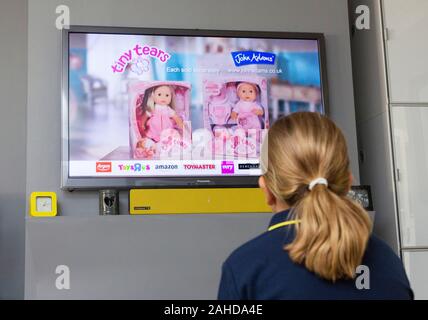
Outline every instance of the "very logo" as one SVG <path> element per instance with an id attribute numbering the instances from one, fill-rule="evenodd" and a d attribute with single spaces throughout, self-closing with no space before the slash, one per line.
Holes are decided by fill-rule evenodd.
<path id="1" fill-rule="evenodd" d="M 275 64 L 275 60 L 276 56 L 275 54 L 266 52 L 248 51 L 240 51 L 236 52 L 231 52 L 235 66 L 238 67 L 246 65 L 257 64 L 267 64 L 271 65 Z"/>
<path id="2" fill-rule="evenodd" d="M 222 161 L 221 168 L 222 174 L 233 174 L 234 172 L 234 162 L 232 161 Z"/>

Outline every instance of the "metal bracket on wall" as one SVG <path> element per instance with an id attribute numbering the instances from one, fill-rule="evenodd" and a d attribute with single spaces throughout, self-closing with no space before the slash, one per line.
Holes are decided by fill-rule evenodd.
<path id="1" fill-rule="evenodd" d="M 390 39 L 390 31 L 389 29 L 385 27 L 384 30 L 384 37 L 385 41 L 389 41 Z"/>

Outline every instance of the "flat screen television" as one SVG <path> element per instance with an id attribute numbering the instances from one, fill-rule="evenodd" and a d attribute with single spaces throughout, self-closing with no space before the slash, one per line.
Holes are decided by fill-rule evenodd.
<path id="1" fill-rule="evenodd" d="M 270 125 L 280 117 L 296 111 L 326 112 L 328 104 L 324 44 L 323 34 L 314 33 L 299 33 L 135 28 L 73 26 L 63 32 L 62 100 L 62 189 L 73 189 L 183 187 L 255 187 L 260 171 L 259 158 L 260 146 Z"/>

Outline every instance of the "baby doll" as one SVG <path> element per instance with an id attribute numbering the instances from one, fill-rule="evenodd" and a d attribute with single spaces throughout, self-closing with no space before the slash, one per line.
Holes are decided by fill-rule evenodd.
<path id="1" fill-rule="evenodd" d="M 147 104 L 146 112 L 149 118 L 143 129 L 147 129 L 146 136 L 156 142 L 159 142 L 161 134 L 164 130 L 173 129 L 176 125 L 179 129 L 183 129 L 183 121 L 176 113 L 173 100 L 173 89 L 167 85 L 162 85 L 155 88 L 152 92 L 149 100 Z"/>
<path id="2" fill-rule="evenodd" d="M 240 82 L 237 87 L 237 93 L 239 100 L 236 104 L 232 110 L 231 119 L 236 120 L 239 126 L 245 129 L 261 129 L 261 125 L 259 117 L 264 114 L 263 108 L 260 106 L 256 100 L 258 91 L 258 87 L 254 84 L 246 82 Z"/>
<path id="3" fill-rule="evenodd" d="M 152 159 L 155 157 L 156 153 L 156 145 L 152 140 L 147 138 L 143 138 L 137 143 L 134 156 L 139 159 Z"/>

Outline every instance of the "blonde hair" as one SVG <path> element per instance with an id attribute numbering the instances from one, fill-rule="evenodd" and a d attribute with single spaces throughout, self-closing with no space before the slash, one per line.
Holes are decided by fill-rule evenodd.
<path id="1" fill-rule="evenodd" d="M 169 85 L 161 85 L 148 89 L 149 90 L 148 94 L 146 91 L 147 101 L 145 104 L 150 112 L 153 112 L 155 104 L 154 99 L 154 95 L 156 90 L 162 87 L 166 87 L 170 90 L 171 96 L 171 102 L 169 105 L 174 111 L 175 109 L 175 91 L 173 87 Z"/>
<path id="2" fill-rule="evenodd" d="M 341 131 L 331 120 L 317 113 L 307 112 L 299 112 L 280 119 L 271 128 L 268 133 L 267 167 L 264 175 L 267 187 L 276 197 L 290 206 L 293 218 L 301 220 L 296 226 L 296 234 L 294 240 L 284 247 L 293 261 L 304 266 L 324 279 L 334 281 L 345 278 L 354 278 L 356 269 L 361 263 L 371 231 L 372 225 L 367 213 L 360 205 L 347 197 L 351 181 L 346 141 Z M 326 178 L 328 185 L 316 184 L 311 191 L 307 188 L 311 181 L 320 177 Z"/>

